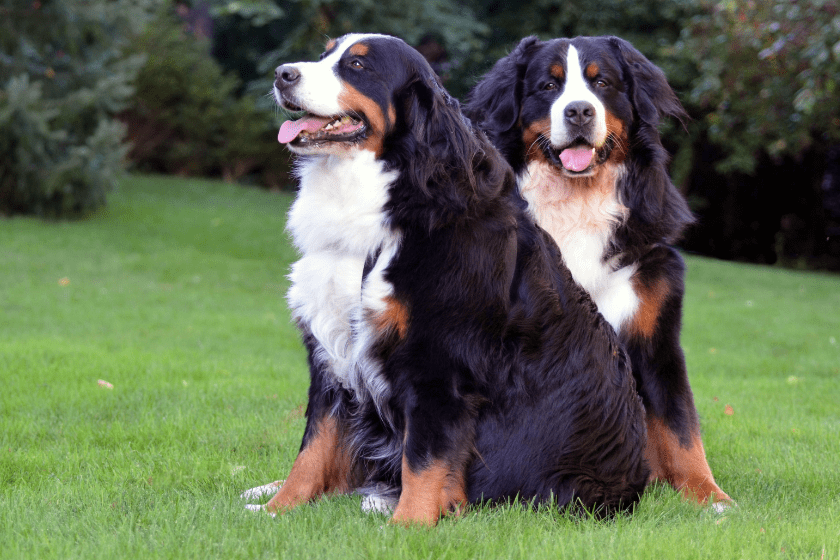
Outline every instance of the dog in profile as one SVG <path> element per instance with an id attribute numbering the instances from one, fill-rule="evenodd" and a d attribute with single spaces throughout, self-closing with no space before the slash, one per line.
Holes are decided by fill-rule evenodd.
<path id="1" fill-rule="evenodd" d="M 551 503 L 607 513 L 634 505 L 646 483 L 645 417 L 624 350 L 611 326 L 604 320 L 585 291 L 575 284 L 552 239 L 534 224 L 519 193 L 512 170 L 484 135 L 475 131 L 419 53 L 393 36 L 351 34 L 329 42 L 319 61 L 281 65 L 276 71 L 275 96 L 283 108 L 303 115 L 284 124 L 277 138 L 296 155 L 300 189 L 288 215 L 288 227 L 301 256 L 291 269 L 288 302 L 307 349 L 311 380 L 302 445 L 286 480 L 249 491 L 246 497 L 277 491 L 266 505 L 250 507 L 278 514 L 327 494 L 376 493 L 372 503 L 388 506 L 387 495 L 396 495 L 393 523 L 434 525 L 442 514 L 462 511 L 468 503 L 515 500 Z"/>
<path id="2" fill-rule="evenodd" d="M 716 502 L 716 510 L 732 501 L 716 484 L 704 452 L 699 423 L 680 342 L 685 263 L 672 245 L 692 218 L 686 202 L 671 182 L 667 170 L 668 159 L 657 128 L 663 117 L 685 118 L 685 112 L 662 72 L 628 42 L 615 37 L 583 37 L 545 41 L 532 37 L 524 38 L 510 55 L 500 60 L 473 90 L 464 109 L 512 165 L 530 215 L 553 237 L 576 282 L 588 292 L 629 353 L 637 388 L 646 408 L 648 437 L 646 456 L 652 478 L 665 481 L 699 503 Z"/>

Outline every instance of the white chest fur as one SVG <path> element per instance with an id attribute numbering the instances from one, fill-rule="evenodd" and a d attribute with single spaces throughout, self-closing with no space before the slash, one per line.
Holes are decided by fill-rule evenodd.
<path id="1" fill-rule="evenodd" d="M 559 175 L 546 163 L 532 162 L 519 178 L 520 189 L 536 222 L 552 236 L 560 248 L 565 264 L 570 270 L 576 282 L 590 294 L 604 318 L 618 331 L 626 321 L 634 315 L 639 305 L 639 300 L 632 286 L 631 279 L 636 270 L 635 265 L 616 269 L 614 261 L 605 261 L 604 256 L 609 247 L 610 239 L 618 224 L 625 218 L 627 210 L 618 199 L 613 185 L 623 171 L 621 167 L 613 166 L 600 171 L 611 175 L 594 180 L 578 179 L 573 181 Z"/>
<path id="2" fill-rule="evenodd" d="M 328 368 L 336 381 L 363 400 L 371 394 L 376 401 L 388 390 L 369 354 L 374 332 L 363 320 L 366 311 L 378 312 L 384 307 L 384 299 L 392 293 L 392 287 L 383 279 L 383 272 L 399 246 L 399 234 L 389 227 L 383 209 L 388 197 L 388 186 L 396 177 L 396 172 L 386 172 L 371 152 L 359 150 L 355 157 L 324 156 L 303 161 L 299 170 L 300 190 L 289 214 L 287 226 L 302 256 L 292 267 L 287 299 L 295 319 L 305 324 L 319 343 L 314 358 Z M 381 254 L 363 284 L 362 279 L 365 260 L 381 249 Z"/>

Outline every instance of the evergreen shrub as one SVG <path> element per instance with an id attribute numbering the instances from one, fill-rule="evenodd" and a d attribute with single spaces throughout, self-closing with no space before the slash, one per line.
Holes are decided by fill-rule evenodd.
<path id="1" fill-rule="evenodd" d="M 179 20 L 170 14 L 165 14 L 147 28 L 136 45 L 137 52 L 147 58 L 138 75 L 136 91 L 130 108 L 122 114 L 127 125 L 132 146 L 129 156 L 138 169 L 149 172 L 168 173 L 189 176 L 221 176 L 230 181 L 251 181 L 274 187 L 283 187 L 288 181 L 287 176 L 289 157 L 278 145 L 276 139 L 277 123 L 274 110 L 258 108 L 255 97 L 240 94 L 241 82 L 234 74 L 224 72 L 210 54 L 210 44 L 206 38 L 188 32 Z"/>
<path id="2" fill-rule="evenodd" d="M 24 213 L 56 217 L 79 215 L 103 205 L 108 191 L 115 187 L 124 169 L 124 128 L 114 115 L 124 108 L 132 93 L 132 82 L 143 61 L 141 57 L 125 55 L 124 47 L 136 34 L 145 18 L 147 4 L 139 0 L 127 6 L 105 0 L 37 0 L 30 3 L 7 1 L 0 5 L 0 168 L 0 214 Z"/>

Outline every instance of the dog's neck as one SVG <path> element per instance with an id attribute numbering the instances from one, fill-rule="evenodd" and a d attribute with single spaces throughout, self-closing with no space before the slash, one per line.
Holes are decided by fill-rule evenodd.
<path id="1" fill-rule="evenodd" d="M 300 180 L 300 191 L 290 212 L 287 226 L 299 250 L 304 254 L 321 251 L 334 251 L 363 256 L 370 254 L 382 245 L 384 239 L 390 237 L 390 231 L 384 211 L 389 195 L 389 186 L 398 176 L 398 172 L 385 170 L 383 162 L 375 159 L 374 153 L 364 150 L 356 150 L 351 157 L 330 155 L 306 157 L 298 163 L 297 174 Z"/>
<path id="2" fill-rule="evenodd" d="M 600 175 L 592 178 L 574 179 L 565 177 L 545 162 L 532 162 L 518 178 L 520 191 L 535 221 L 551 235 L 560 248 L 563 259 L 578 284 L 588 292 L 608 322 L 617 330 L 636 310 L 638 303 L 630 282 L 636 266 L 618 268 L 616 258 L 606 259 L 611 247 L 612 235 L 620 223 L 627 218 L 629 211 L 622 205 L 617 192 L 617 184 L 624 170 L 620 165 L 602 169 Z"/>
<path id="3" fill-rule="evenodd" d="M 606 165 L 593 177 L 572 178 L 566 177 L 549 164 L 541 161 L 530 162 L 525 171 L 518 176 L 519 190 L 528 203 L 529 209 L 539 225 L 551 234 L 559 244 L 574 231 L 584 230 L 592 233 L 601 232 L 608 237 L 618 224 L 625 220 L 628 210 L 620 202 L 617 191 L 617 184 L 624 170 L 620 165 Z"/>

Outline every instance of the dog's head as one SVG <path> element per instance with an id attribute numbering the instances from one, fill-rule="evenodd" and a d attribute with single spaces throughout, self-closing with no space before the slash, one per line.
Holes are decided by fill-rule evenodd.
<path id="1" fill-rule="evenodd" d="M 303 113 L 302 117 L 283 124 L 277 139 L 297 154 L 354 157 L 361 149 L 370 151 L 389 168 L 402 171 L 399 183 L 409 182 L 415 189 L 397 189 L 393 196 L 412 196 L 413 191 L 428 199 L 435 199 L 452 210 L 457 207 L 466 208 L 468 196 L 484 188 L 497 188 L 507 181 L 502 177 L 511 170 L 482 134 L 475 135 L 471 124 L 462 114 L 458 102 L 447 93 L 423 56 L 400 39 L 390 36 L 366 34 L 350 34 L 328 42 L 320 61 L 285 64 L 276 69 L 274 93 L 279 104 L 289 111 Z"/>
<path id="2" fill-rule="evenodd" d="M 661 71 L 626 41 L 615 37 L 580 37 L 573 39 L 559 39 L 543 42 L 534 37 L 524 38 L 509 56 L 499 61 L 472 93 L 468 105 L 468 113 L 502 150 L 514 166 L 520 168 L 530 161 L 541 159 L 547 161 L 566 177 L 586 177 L 598 172 L 598 167 L 609 161 L 619 162 L 627 157 L 629 139 L 634 135 L 655 133 L 662 116 L 684 117 L 684 111 Z"/>
<path id="3" fill-rule="evenodd" d="M 386 138 L 398 128 L 398 122 L 407 120 L 404 99 L 422 89 L 426 98 L 432 96 L 429 92 L 438 89 L 445 94 L 428 64 L 418 52 L 399 39 L 391 36 L 368 34 L 349 34 L 328 42 L 318 62 L 300 62 L 281 65 L 275 71 L 274 95 L 280 105 L 291 112 L 304 114 L 299 119 L 285 122 L 277 138 L 297 154 L 348 154 L 360 148 L 382 155 Z"/>

